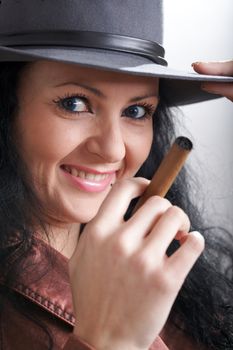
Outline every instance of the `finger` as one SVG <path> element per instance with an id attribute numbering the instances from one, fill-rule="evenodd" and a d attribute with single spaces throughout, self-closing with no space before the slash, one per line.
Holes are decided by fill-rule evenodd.
<path id="1" fill-rule="evenodd" d="M 233 76 L 233 60 L 229 60 L 231 61 L 213 62 L 196 62 L 192 64 L 192 66 L 197 73 L 211 75 L 216 75 Z"/>
<path id="2" fill-rule="evenodd" d="M 221 95 L 227 97 L 229 100 L 233 101 L 233 84 L 231 83 L 202 83 L 201 88 L 206 91 L 211 93 Z"/>
<path id="3" fill-rule="evenodd" d="M 200 255 L 203 252 L 205 243 L 204 238 L 200 233 L 195 231 L 196 232 L 190 232 L 187 236 L 180 248 L 172 255 L 166 260 L 166 265 L 169 270 L 174 273 L 177 279 L 182 283 Z"/>
<path id="4" fill-rule="evenodd" d="M 164 256 L 169 245 L 179 231 L 188 232 L 190 228 L 190 222 L 188 216 L 184 212 L 184 211 L 179 208 L 175 206 L 171 206 L 160 218 L 148 236 L 146 237 L 144 250 L 149 254 L 155 254 L 160 256 Z"/>
<path id="5" fill-rule="evenodd" d="M 172 206 L 170 202 L 166 199 L 158 196 L 152 196 L 145 202 L 143 206 L 139 208 L 136 212 L 127 222 L 125 226 L 126 228 L 125 232 L 123 232 L 124 236 L 128 237 L 127 236 L 135 241 L 140 240 L 146 236 L 151 230 L 163 213 L 164 214 L 168 208 Z"/>
<path id="6" fill-rule="evenodd" d="M 118 226 L 123 220 L 124 215 L 128 207 L 131 200 L 139 196 L 144 192 L 150 181 L 143 178 L 134 178 L 122 180 L 117 182 L 113 185 L 112 189 L 101 205 L 99 210 L 96 216 L 92 221 L 102 226 L 103 230 L 106 227 L 109 231 L 109 226 L 111 229 L 114 225 Z"/>

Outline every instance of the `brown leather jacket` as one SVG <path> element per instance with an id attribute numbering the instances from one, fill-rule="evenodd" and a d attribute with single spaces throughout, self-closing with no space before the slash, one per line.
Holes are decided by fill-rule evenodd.
<path id="1" fill-rule="evenodd" d="M 67 350 L 89 350 L 93 348 L 72 334 L 75 319 L 73 314 L 72 301 L 67 264 L 67 259 L 61 254 L 46 244 L 45 242 L 34 237 L 30 250 L 27 254 L 23 250 L 23 245 L 16 240 L 11 242 L 8 247 L 11 252 L 5 266 L 1 267 L 0 286 L 0 293 L 5 296 L 0 309 L 0 350 L 35 350 L 52 349 L 56 350 L 60 349 Z M 17 279 L 12 282 L 7 282 L 6 276 L 9 275 L 12 264 L 21 254 L 23 257 L 17 267 L 18 273 Z M 149 350 L 167 350 L 167 347 L 160 338 L 157 338 Z M 51 338 L 54 342 L 52 347 Z"/>

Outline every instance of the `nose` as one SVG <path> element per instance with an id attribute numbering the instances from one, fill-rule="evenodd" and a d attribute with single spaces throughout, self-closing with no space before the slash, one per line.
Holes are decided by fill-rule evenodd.
<path id="1" fill-rule="evenodd" d="M 88 152 L 94 154 L 99 157 L 103 159 L 105 162 L 114 163 L 121 161 L 125 156 L 126 148 L 121 126 L 119 121 L 106 121 L 101 120 L 99 124 L 95 129 L 92 135 L 87 139 L 86 145 Z"/>

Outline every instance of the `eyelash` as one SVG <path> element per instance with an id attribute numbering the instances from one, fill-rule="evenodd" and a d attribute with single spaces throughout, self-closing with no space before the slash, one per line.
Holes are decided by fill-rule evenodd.
<path id="1" fill-rule="evenodd" d="M 153 116 L 155 109 L 155 107 L 151 104 L 144 102 L 143 103 L 139 103 L 131 106 L 144 107 L 143 108 L 145 109 L 145 113 L 144 116 L 137 119 L 136 117 L 135 120 L 139 121 L 143 121 L 144 120 L 149 119 Z M 130 106 L 126 108 L 126 109 L 130 107 L 132 107 Z M 131 118 L 133 119 L 135 118 Z"/>
<path id="2" fill-rule="evenodd" d="M 82 113 L 92 113 L 91 107 L 88 98 L 85 94 L 70 94 L 68 93 L 62 96 L 58 96 L 53 102 L 59 110 L 62 110 L 62 112 L 68 115 L 73 115 L 71 114 L 79 115 Z M 87 111 L 80 111 L 82 112 L 74 111 L 69 111 L 64 108 L 62 104 L 63 101 L 67 99 L 72 99 L 70 98 L 74 98 L 81 99 L 87 107 Z M 142 121 L 148 119 L 149 119 L 153 116 L 155 108 L 152 104 L 149 104 L 145 102 L 143 103 L 139 103 L 134 105 L 128 106 L 125 110 L 130 107 L 134 106 L 141 107 L 145 109 L 145 113 L 143 117 L 138 118 L 133 118 L 127 117 L 129 118 L 138 121 Z"/>
<path id="3" fill-rule="evenodd" d="M 68 114 L 80 114 L 84 112 L 75 112 L 66 110 L 62 105 L 62 102 L 67 99 L 76 98 L 82 100 L 86 106 L 88 111 L 86 112 L 91 113 L 91 108 L 90 104 L 88 100 L 88 97 L 84 94 L 70 94 L 68 93 L 62 96 L 59 96 L 54 100 L 53 101 L 58 109 L 62 110 L 63 113 Z"/>

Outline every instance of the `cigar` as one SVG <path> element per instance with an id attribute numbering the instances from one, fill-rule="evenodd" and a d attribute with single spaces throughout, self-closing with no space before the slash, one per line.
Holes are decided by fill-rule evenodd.
<path id="1" fill-rule="evenodd" d="M 148 198 L 154 195 L 158 195 L 159 196 L 164 197 L 175 180 L 175 179 L 183 166 L 186 159 L 193 147 L 192 142 L 186 137 L 181 136 L 176 139 L 174 143 L 162 161 L 159 167 L 155 173 L 149 185 L 146 190 L 140 198 L 135 207 L 133 213 L 140 207 L 143 205 Z"/>

